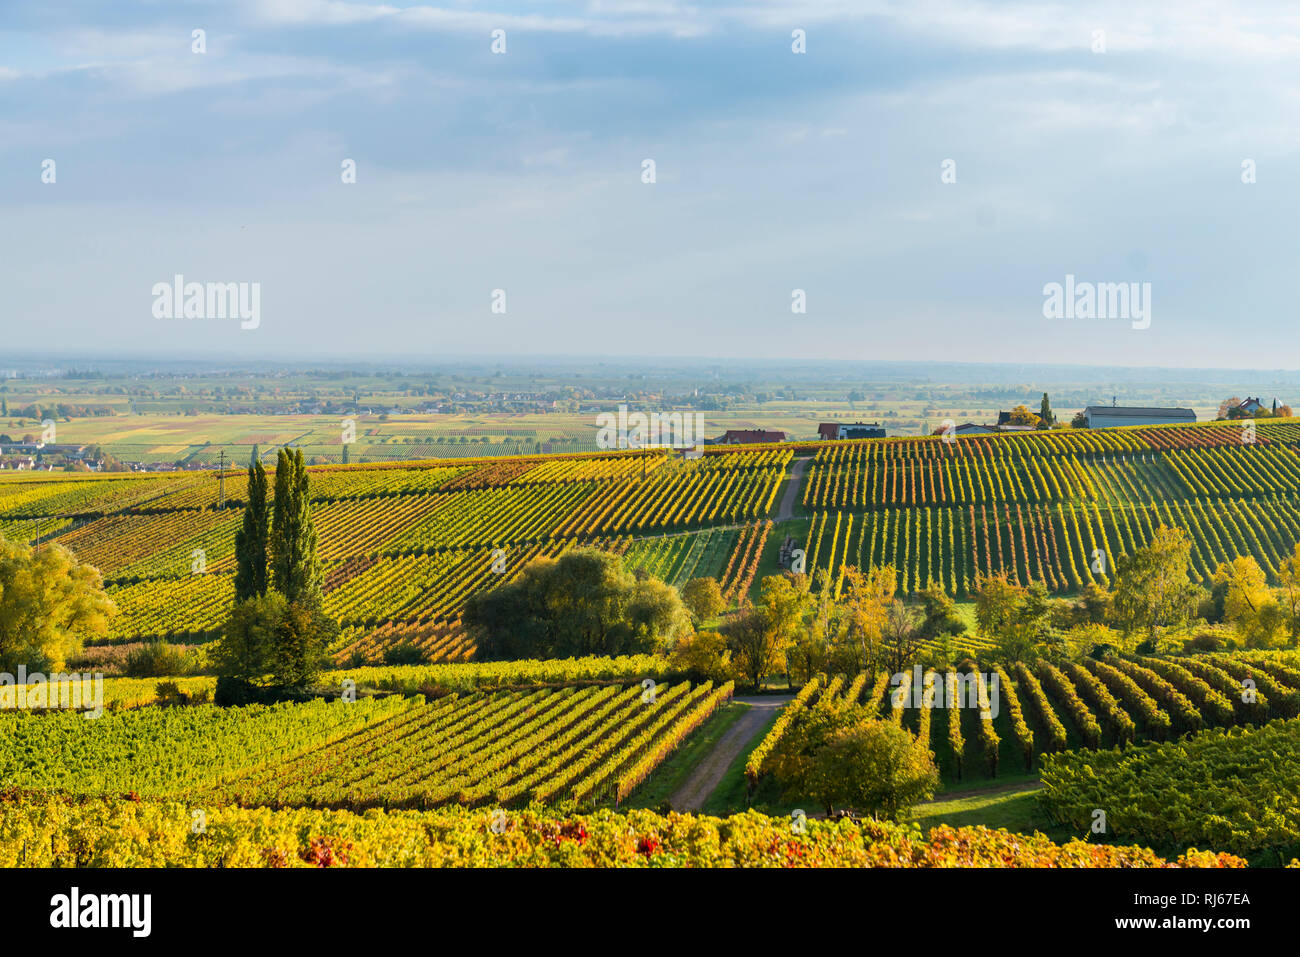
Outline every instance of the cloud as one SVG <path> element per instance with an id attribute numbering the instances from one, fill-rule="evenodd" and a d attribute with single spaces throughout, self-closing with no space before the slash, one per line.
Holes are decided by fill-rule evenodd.
<path id="1" fill-rule="evenodd" d="M 1295 15 L 1283 4 L 1030 3 L 1025 0 L 759 0 L 694 4 L 669 0 L 452 0 L 403 4 L 318 0 L 83 3 L 82 7 L 28 6 L 0 37 L 0 165 L 20 172 L 0 180 L 0 253 L 19 279 L 6 289 L 15 346 L 38 344 L 51 328 L 89 346 L 156 338 L 139 290 L 172 273 L 264 281 L 269 312 L 255 348 L 289 348 L 306 339 L 381 351 L 481 348 L 487 289 L 508 287 L 512 312 L 492 337 L 502 350 L 635 352 L 653 339 L 657 351 L 824 356 L 830 347 L 866 357 L 1103 360 L 1250 364 L 1260 341 L 1285 337 L 1300 192 L 1288 176 L 1300 161 L 1300 131 L 1276 120 L 1296 107 Z M 1152 280 L 1158 309 L 1146 338 L 1041 321 L 1041 286 L 1070 272 L 1098 280 Z M 209 346 L 213 332 L 179 325 L 164 331 L 175 350 Z M 59 184 L 42 186 L 32 157 L 58 158 Z M 807 288 L 811 312 L 792 325 L 789 292 Z M 489 31 L 507 29 L 510 54 L 490 55 Z M 189 53 L 190 29 L 208 29 L 208 54 Z M 1242 158 L 1258 160 L 1259 184 L 1239 182 Z M 1248 320 L 1251 336 L 1219 336 L 1224 322 Z M 339 182 L 344 156 L 358 161 L 358 184 Z M 791 53 L 789 32 L 808 30 L 808 54 Z M 640 182 L 643 158 L 656 159 L 658 183 Z M 1090 53 L 1092 29 L 1106 29 L 1107 53 Z M 957 183 L 940 183 L 943 159 L 957 160 Z"/>
<path id="2" fill-rule="evenodd" d="M 372 5 L 342 0 L 261 0 L 254 5 L 256 16 L 264 22 L 280 24 L 333 26 L 390 21 L 401 27 L 488 35 L 494 29 L 577 34 L 612 37 L 661 35 L 681 37 L 701 35 L 707 31 L 690 9 L 673 4 L 649 3 L 599 3 L 588 5 L 588 16 L 562 15 L 555 13 L 516 13 L 503 9 L 466 9 L 426 4 L 416 4 L 400 8 L 385 4 Z"/>

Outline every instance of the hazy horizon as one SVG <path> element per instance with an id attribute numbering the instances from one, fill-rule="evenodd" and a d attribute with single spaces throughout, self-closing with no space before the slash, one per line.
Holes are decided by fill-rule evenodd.
<path id="1" fill-rule="evenodd" d="M 1110 382 L 1192 382 L 1205 386 L 1237 383 L 1243 394 L 1273 386 L 1300 385 L 1300 370 L 1258 368 L 1126 366 L 1076 363 L 1035 363 L 928 360 L 854 359 L 793 359 L 729 356 L 665 356 L 461 354 L 438 357 L 382 356 L 215 354 L 88 354 L 69 350 L 65 353 L 9 353 L 0 357 L 0 376 L 12 371 L 38 375 L 40 369 L 56 370 L 75 378 L 71 373 L 138 374 L 152 367 L 167 372 L 193 367 L 196 374 L 221 371 L 265 373 L 268 366 L 288 372 L 304 372 L 321 368 L 380 374 L 409 374 L 462 367 L 480 369 L 495 367 L 512 372 L 566 372 L 586 375 L 601 371 L 630 371 L 687 377 L 703 372 L 723 370 L 726 375 L 819 373 L 835 381 L 886 373 L 898 382 L 921 378 L 952 383 L 956 372 L 969 384 L 1011 384 L 1015 375 L 1034 373 L 1045 385 L 1086 385 Z M 1241 381 L 1252 374 L 1255 381 Z"/>

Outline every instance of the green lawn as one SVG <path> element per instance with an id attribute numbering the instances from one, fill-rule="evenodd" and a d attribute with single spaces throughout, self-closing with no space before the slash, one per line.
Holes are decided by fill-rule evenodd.
<path id="1" fill-rule="evenodd" d="M 917 807 L 912 818 L 925 831 L 944 824 L 956 827 L 977 826 L 1006 829 L 1013 832 L 1028 834 L 1038 831 L 1058 842 L 1081 836 L 1053 825 L 1040 811 L 1036 800 L 1042 788 L 1034 787 L 1026 790 L 992 791 L 970 794 L 957 798 L 941 799 Z"/>

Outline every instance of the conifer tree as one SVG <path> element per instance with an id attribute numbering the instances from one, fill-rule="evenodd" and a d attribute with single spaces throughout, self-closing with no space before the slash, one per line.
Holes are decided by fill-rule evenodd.
<path id="1" fill-rule="evenodd" d="M 248 495 L 241 528 L 236 531 L 235 552 L 237 567 L 234 582 L 236 603 L 265 595 L 268 587 L 268 543 L 267 478 L 261 462 L 254 462 L 248 468 Z"/>
<path id="2" fill-rule="evenodd" d="M 320 603 L 322 573 L 317 553 L 317 537 L 311 515 L 308 497 L 308 478 L 301 448 L 290 454 L 287 449 L 281 449 L 277 461 L 274 504 L 271 529 L 270 550 L 271 586 L 283 594 L 289 602 L 314 606 Z"/>
<path id="3" fill-rule="evenodd" d="M 1044 428 L 1049 428 L 1055 424 L 1055 417 L 1052 411 L 1049 397 L 1047 393 L 1043 393 L 1040 408 L 1040 416 Z"/>

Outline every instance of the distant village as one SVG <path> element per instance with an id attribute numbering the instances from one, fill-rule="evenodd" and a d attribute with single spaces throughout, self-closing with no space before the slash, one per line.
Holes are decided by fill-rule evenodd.
<path id="1" fill-rule="evenodd" d="M 1021 405 L 1010 411 L 1000 411 L 996 422 L 985 424 L 968 422 L 941 426 L 932 432 L 936 435 L 950 434 L 960 436 L 1043 430 L 1055 428 L 1100 429 L 1128 426 L 1142 426 L 1197 423 L 1197 415 L 1191 408 L 1120 406 L 1114 398 L 1110 406 L 1098 405 L 1088 406 L 1073 417 L 1068 425 L 1058 421 L 1051 411 L 1048 397 L 1045 393 L 1038 414 Z M 1279 403 L 1276 397 L 1268 405 L 1259 397 L 1234 398 L 1221 403 L 1217 420 L 1236 420 L 1292 416 L 1291 407 Z M 884 438 L 887 430 L 879 423 L 863 423 L 825 422 L 818 425 L 818 439 L 825 440 Z M 783 442 L 787 440 L 786 432 L 757 429 L 728 431 L 713 442 L 727 445 Z"/>
<path id="2" fill-rule="evenodd" d="M 104 451 L 102 446 L 49 443 L 44 444 L 33 441 L 12 442 L 5 436 L 0 436 L 0 470 L 38 471 L 144 472 L 202 471 L 206 467 L 199 463 L 122 463 Z"/>
<path id="3" fill-rule="evenodd" d="M 1191 408 L 1119 406 L 1115 398 L 1110 405 L 1091 405 L 1074 415 L 1068 423 L 1060 422 L 1051 411 L 1047 394 L 1037 413 L 1023 406 L 999 412 L 995 423 L 945 423 L 932 434 L 971 435 L 1022 432 L 1060 428 L 1087 429 L 1195 423 L 1198 417 Z M 174 462 L 122 463 L 98 444 L 85 445 L 41 443 L 32 435 L 24 435 L 19 441 L 0 433 L 0 470 L 33 471 L 147 472 L 203 471 L 212 468 L 211 463 L 198 459 Z M 1217 419 L 1226 421 L 1292 416 L 1292 409 L 1275 398 L 1268 404 L 1258 397 L 1232 398 L 1221 403 Z M 818 440 L 843 440 L 885 438 L 888 430 L 880 422 L 821 422 L 817 429 Z M 773 444 L 790 440 L 784 430 L 754 429 L 728 429 L 720 437 L 704 439 L 704 445 Z M 395 408 L 361 409 L 360 414 L 379 414 L 382 418 L 411 412 L 439 410 L 403 409 Z M 302 411 L 328 413 L 330 408 L 319 407 Z"/>

